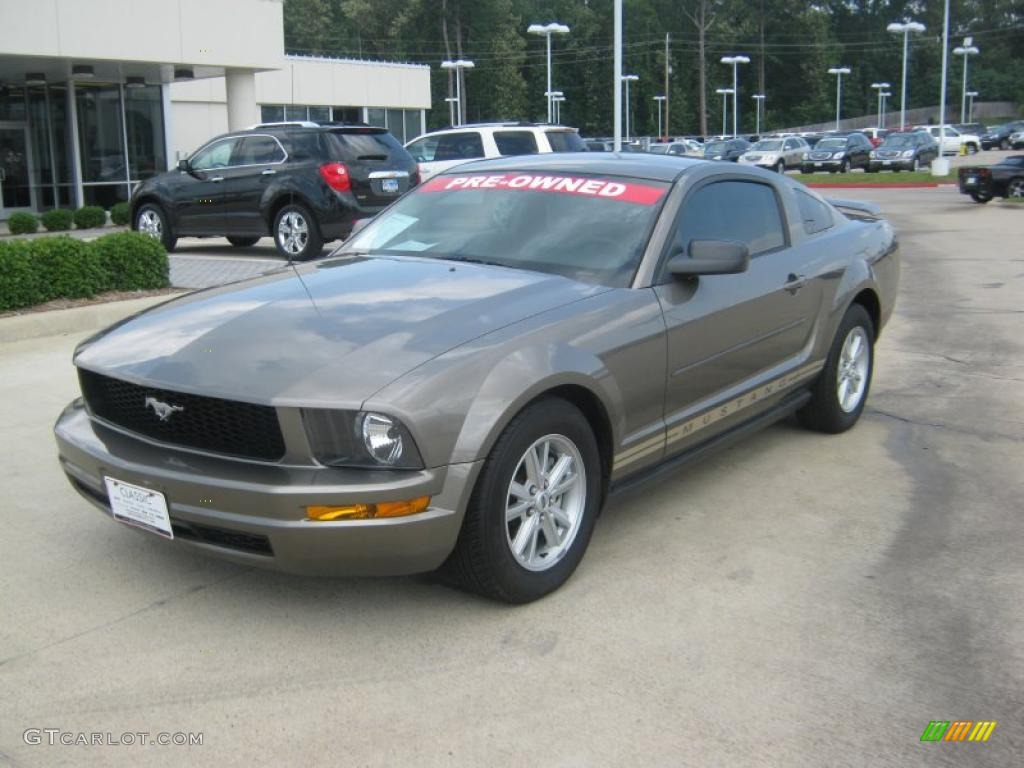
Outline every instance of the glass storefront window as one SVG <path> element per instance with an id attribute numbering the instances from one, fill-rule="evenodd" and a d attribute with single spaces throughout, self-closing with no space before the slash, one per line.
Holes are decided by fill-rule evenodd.
<path id="1" fill-rule="evenodd" d="M 330 107 L 320 106 L 310 106 L 308 109 L 308 120 L 322 123 L 331 121 Z"/>
<path id="2" fill-rule="evenodd" d="M 263 105 L 261 108 L 261 122 L 267 123 L 284 121 L 284 107 L 277 105 Z"/>
<path id="3" fill-rule="evenodd" d="M 122 129 L 120 86 L 91 86 L 76 85 L 75 92 L 83 182 L 127 182 L 124 139 Z"/>
<path id="4" fill-rule="evenodd" d="M 407 143 L 421 134 L 421 110 L 404 110 L 404 124 L 405 130 L 404 143 Z"/>
<path id="5" fill-rule="evenodd" d="M 370 108 L 367 111 L 367 123 L 371 126 L 382 127 L 386 127 L 386 112 L 384 109 Z"/>
<path id="6" fill-rule="evenodd" d="M 127 144 L 130 179 L 134 181 L 143 180 L 167 170 L 167 164 L 162 97 L 160 86 L 147 86 L 140 88 L 125 88 L 125 120 L 127 131 Z"/>

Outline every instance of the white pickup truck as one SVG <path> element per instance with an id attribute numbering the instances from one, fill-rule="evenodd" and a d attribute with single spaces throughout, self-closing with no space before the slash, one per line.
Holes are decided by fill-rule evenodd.
<path id="1" fill-rule="evenodd" d="M 952 126 L 946 124 L 941 150 L 943 155 L 950 154 L 959 154 L 962 146 L 966 146 L 966 154 L 976 154 L 981 147 L 980 138 L 976 135 L 962 133 Z M 936 125 L 915 126 L 915 130 L 927 131 L 939 144 L 940 132 L 940 126 Z"/>

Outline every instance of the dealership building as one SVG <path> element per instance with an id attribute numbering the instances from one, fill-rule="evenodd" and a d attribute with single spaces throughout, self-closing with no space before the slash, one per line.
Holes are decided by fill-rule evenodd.
<path id="1" fill-rule="evenodd" d="M 134 184 L 171 167 L 216 134 L 242 129 L 256 123 L 298 120 L 363 122 L 386 127 L 403 143 L 423 132 L 431 100 L 429 67 L 420 65 L 285 55 L 281 0 L 0 0 L 0 220 L 16 211 L 112 204 L 127 199 Z"/>

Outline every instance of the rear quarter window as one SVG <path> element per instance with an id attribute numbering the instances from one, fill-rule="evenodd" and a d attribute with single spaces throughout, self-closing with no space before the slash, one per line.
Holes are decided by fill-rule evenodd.
<path id="1" fill-rule="evenodd" d="M 499 153 L 503 156 L 510 156 L 535 154 L 539 151 L 534 133 L 527 131 L 496 131 L 493 136 Z"/>
<path id="2" fill-rule="evenodd" d="M 797 201 L 803 224 L 804 229 L 807 234 L 815 234 L 831 228 L 835 223 L 829 206 L 801 190 L 796 190 Z"/>
<path id="3" fill-rule="evenodd" d="M 583 141 L 575 131 L 547 131 L 546 136 L 551 147 L 552 152 L 572 152 L 585 151 L 586 147 Z"/>
<path id="4" fill-rule="evenodd" d="M 403 147 L 389 132 L 352 132 L 328 131 L 324 136 L 329 159 L 347 162 L 372 159 L 385 160 L 398 158 L 405 154 Z"/>

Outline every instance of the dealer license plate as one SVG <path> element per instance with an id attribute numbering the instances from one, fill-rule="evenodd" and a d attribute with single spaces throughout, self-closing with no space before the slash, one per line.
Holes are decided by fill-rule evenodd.
<path id="1" fill-rule="evenodd" d="M 173 534 L 168 512 L 165 496 L 161 493 L 151 489 L 123 482 L 110 477 L 104 477 L 109 499 L 114 518 L 124 523 L 135 526 L 173 540 Z"/>
<path id="2" fill-rule="evenodd" d="M 814 163 L 815 167 L 820 167 L 822 166 L 822 162 L 816 162 Z"/>
<path id="3" fill-rule="evenodd" d="M 892 163 L 892 161 L 888 160 L 883 161 L 883 163 L 884 166 L 890 166 Z"/>
<path id="4" fill-rule="evenodd" d="M 384 193 L 393 194 L 397 193 L 399 190 L 399 184 L 397 179 L 384 179 L 382 182 L 382 189 Z"/>

